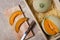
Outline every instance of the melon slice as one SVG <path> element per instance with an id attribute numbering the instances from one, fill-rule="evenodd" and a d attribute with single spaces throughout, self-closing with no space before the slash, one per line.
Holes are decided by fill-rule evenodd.
<path id="1" fill-rule="evenodd" d="M 59 32 L 59 31 L 57 27 L 51 20 L 47 19 L 44 21 L 44 27 L 46 32 L 51 35 L 54 35 Z"/>

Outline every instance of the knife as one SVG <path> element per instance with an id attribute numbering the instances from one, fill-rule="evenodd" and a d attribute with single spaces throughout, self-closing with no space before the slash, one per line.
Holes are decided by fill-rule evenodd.
<path id="1" fill-rule="evenodd" d="M 35 21 L 32 21 L 26 32 L 24 33 L 21 39 L 21 40 L 25 40 L 26 37 L 30 31 L 34 26 L 36 24 Z"/>

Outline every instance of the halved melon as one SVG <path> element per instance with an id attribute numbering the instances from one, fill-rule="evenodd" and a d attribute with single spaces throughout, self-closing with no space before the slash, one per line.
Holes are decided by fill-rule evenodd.
<path id="1" fill-rule="evenodd" d="M 54 35 L 58 33 L 60 29 L 59 27 L 60 25 L 56 25 L 59 23 L 60 23 L 59 19 L 60 21 L 60 19 L 53 16 L 47 16 L 49 17 L 45 17 L 45 18 L 42 22 L 42 27 L 46 34 L 50 35 Z M 58 21 L 59 21 L 59 22 L 58 23 Z"/>
<path id="2" fill-rule="evenodd" d="M 50 8 L 51 4 L 51 0 L 33 0 L 33 8 L 38 12 L 45 12 Z"/>

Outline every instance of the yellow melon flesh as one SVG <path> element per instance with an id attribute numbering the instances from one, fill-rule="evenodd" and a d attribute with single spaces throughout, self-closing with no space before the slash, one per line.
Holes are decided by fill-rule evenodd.
<path id="1" fill-rule="evenodd" d="M 18 20 L 15 26 L 15 31 L 18 33 L 22 24 L 28 19 L 26 18 L 22 18 Z"/>
<path id="2" fill-rule="evenodd" d="M 47 33 L 51 35 L 54 35 L 59 32 L 57 27 L 51 20 L 47 19 L 44 21 L 44 26 Z"/>
<path id="3" fill-rule="evenodd" d="M 23 14 L 22 11 L 18 10 L 14 12 L 13 12 L 9 19 L 9 22 L 12 26 L 14 22 L 16 17 Z"/>

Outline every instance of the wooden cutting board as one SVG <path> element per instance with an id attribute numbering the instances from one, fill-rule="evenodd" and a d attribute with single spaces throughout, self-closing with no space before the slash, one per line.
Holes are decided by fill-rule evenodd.
<path id="1" fill-rule="evenodd" d="M 44 13 L 36 12 L 33 7 L 33 0 L 26 0 L 27 2 L 27 3 L 31 9 L 37 19 L 40 24 L 41 22 L 45 16 L 47 16 L 51 15 L 56 16 L 60 18 L 60 11 L 57 10 L 53 2 L 52 3 L 50 9 L 46 12 Z"/>

